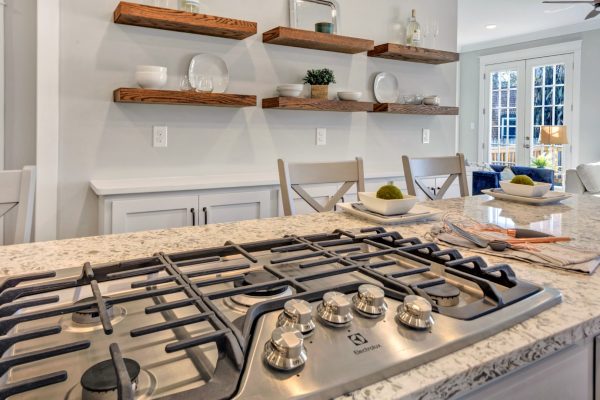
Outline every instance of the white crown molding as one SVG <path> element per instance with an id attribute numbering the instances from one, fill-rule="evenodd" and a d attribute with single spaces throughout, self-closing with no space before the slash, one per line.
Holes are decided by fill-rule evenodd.
<path id="1" fill-rule="evenodd" d="M 464 45 L 460 46 L 459 51 L 461 53 L 471 52 L 498 47 L 511 45 L 538 40 L 562 36 L 589 31 L 593 30 L 600 29 L 600 17 L 595 19 L 579 23 L 531 33 L 483 42 Z"/>

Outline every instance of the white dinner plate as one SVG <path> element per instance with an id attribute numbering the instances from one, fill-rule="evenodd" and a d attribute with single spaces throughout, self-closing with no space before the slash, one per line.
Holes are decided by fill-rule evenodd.
<path id="1" fill-rule="evenodd" d="M 376 100 L 380 103 L 396 103 L 398 99 L 400 93 L 399 84 L 397 79 L 395 75 L 386 72 L 382 72 L 377 75 L 374 82 L 374 92 Z"/>
<path id="2" fill-rule="evenodd" d="M 190 63 L 188 74 L 191 86 L 196 89 L 197 76 L 210 76 L 213 82 L 213 93 L 225 93 L 229 83 L 229 73 L 227 65 L 223 59 L 215 55 L 209 54 L 200 54 L 193 57 Z"/>
<path id="3" fill-rule="evenodd" d="M 555 204 L 570 198 L 572 196 L 570 194 L 566 193 L 550 191 L 541 197 L 527 197 L 512 195 L 506 193 L 501 189 L 486 189 L 481 192 L 500 200 L 504 200 L 516 202 L 533 205 L 546 205 Z"/>
<path id="4" fill-rule="evenodd" d="M 356 209 L 353 207 L 353 203 L 340 203 L 336 205 L 343 211 L 366 219 L 381 225 L 394 225 L 411 223 L 425 221 L 433 219 L 438 219 L 442 212 L 442 211 L 424 206 L 420 204 L 415 205 L 410 212 L 401 215 L 387 216 L 371 212 L 367 212 Z"/>

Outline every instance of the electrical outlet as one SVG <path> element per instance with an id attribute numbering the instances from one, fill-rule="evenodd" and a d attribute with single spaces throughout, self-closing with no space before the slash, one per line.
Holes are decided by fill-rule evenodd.
<path id="1" fill-rule="evenodd" d="M 168 144 L 168 127 L 166 126 L 154 126 L 153 129 L 153 147 L 158 148 L 166 148 Z"/>
<path id="2" fill-rule="evenodd" d="M 316 135 L 316 145 L 319 146 L 325 146 L 326 144 L 326 129 L 324 128 L 317 128 Z"/>
<path id="3" fill-rule="evenodd" d="M 470 124 L 470 128 L 471 130 L 475 130 L 476 128 L 475 122 L 471 122 Z"/>
<path id="4" fill-rule="evenodd" d="M 423 144 L 429 144 L 430 142 L 430 129 L 423 129 L 422 132 L 422 140 Z"/>

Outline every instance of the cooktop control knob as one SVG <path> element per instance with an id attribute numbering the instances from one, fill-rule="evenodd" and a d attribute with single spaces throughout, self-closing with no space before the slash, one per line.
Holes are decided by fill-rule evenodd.
<path id="1" fill-rule="evenodd" d="M 311 335 L 314 333 L 315 323 L 312 314 L 313 309 L 310 303 L 306 301 L 297 299 L 288 300 L 284 305 L 284 311 L 278 316 L 277 327 L 289 327 L 294 328 L 301 332 L 306 337 Z"/>
<path id="2" fill-rule="evenodd" d="M 344 327 L 350 324 L 353 318 L 351 310 L 351 305 L 344 294 L 337 292 L 327 292 L 323 297 L 322 303 L 318 306 L 317 311 L 318 315 L 323 323 L 333 327 Z"/>
<path id="3" fill-rule="evenodd" d="M 434 322 L 432 315 L 432 306 L 425 298 L 414 295 L 410 295 L 405 297 L 403 304 L 398 307 L 397 320 L 402 324 L 413 329 L 424 330 L 429 329 L 433 326 Z"/>
<path id="4" fill-rule="evenodd" d="M 296 329 L 289 327 L 278 327 L 272 333 L 272 337 L 265 345 L 265 361 L 273 368 L 282 371 L 288 371 L 296 369 L 304 365 L 307 359 L 307 354 L 302 333 Z"/>
<path id="5" fill-rule="evenodd" d="M 385 293 L 380 287 L 369 284 L 364 284 L 358 287 L 358 292 L 352 299 L 355 310 L 361 315 L 370 318 L 376 318 L 382 316 L 387 311 L 388 307 L 385 301 Z"/>

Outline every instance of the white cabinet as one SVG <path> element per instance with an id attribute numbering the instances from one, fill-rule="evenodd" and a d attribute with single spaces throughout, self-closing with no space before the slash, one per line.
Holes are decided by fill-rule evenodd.
<path id="1" fill-rule="evenodd" d="M 149 230 L 174 228 L 188 226 L 230 222 L 271 217 L 276 214 L 272 206 L 275 193 L 270 187 L 263 190 L 242 191 L 238 190 L 204 191 L 196 192 L 192 191 L 175 194 L 142 194 L 113 196 L 101 199 L 100 208 L 100 234 L 122 233 Z"/>
<path id="2" fill-rule="evenodd" d="M 159 229 L 163 229 L 187 226 L 193 225 L 194 221 L 193 217 L 195 212 L 198 208 L 198 196 L 159 196 L 159 197 L 119 200 L 112 201 L 112 229 L 111 233 L 120 233 Z"/>
<path id="3" fill-rule="evenodd" d="M 235 193 L 224 193 L 212 195 L 203 195 L 199 196 L 199 208 L 200 212 L 198 216 L 199 219 L 198 224 L 206 224 L 221 223 L 264 218 L 272 216 L 270 204 L 271 202 L 271 191 L 259 191 Z"/>

